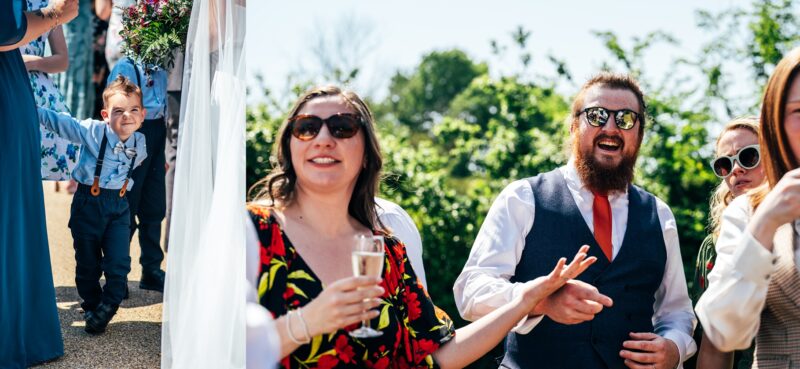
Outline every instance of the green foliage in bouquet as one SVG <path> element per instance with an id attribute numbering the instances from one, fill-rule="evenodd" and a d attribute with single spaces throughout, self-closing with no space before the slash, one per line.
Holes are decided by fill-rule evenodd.
<path id="1" fill-rule="evenodd" d="M 123 40 L 122 49 L 124 54 L 146 65 L 164 68 L 171 68 L 174 63 L 174 53 L 176 49 L 183 50 L 186 40 L 190 21 L 192 6 L 192 0 L 138 0 L 136 4 L 125 9 L 123 13 L 123 29 L 120 33 Z"/>

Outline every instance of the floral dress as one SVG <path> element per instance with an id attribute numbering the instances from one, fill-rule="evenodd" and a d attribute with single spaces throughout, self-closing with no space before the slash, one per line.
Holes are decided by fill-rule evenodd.
<path id="1" fill-rule="evenodd" d="M 41 177 L 45 180 L 66 180 L 71 177 L 71 173 L 77 163 L 80 146 L 58 136 L 54 133 L 40 125 L 41 143 Z M 54 82 L 47 73 L 39 71 L 31 71 L 29 77 L 35 100 L 37 106 L 60 112 L 69 112 L 64 99 Z M 50 32 L 45 33 L 19 49 L 22 54 L 27 55 L 45 56 L 46 41 Z M 28 10 L 34 10 L 46 7 L 49 0 L 27 0 Z"/>
<path id="2" fill-rule="evenodd" d="M 348 336 L 348 331 L 358 328 L 358 323 L 333 333 L 313 337 L 310 344 L 303 345 L 281 361 L 282 368 L 323 369 L 342 368 L 438 368 L 431 354 L 455 336 L 452 322 L 446 314 L 434 305 L 413 272 L 403 244 L 394 237 L 385 236 L 385 260 L 382 286 L 385 290 L 380 307 L 380 316 L 371 322 L 371 326 L 383 332 L 382 337 L 359 339 Z M 258 232 L 260 244 L 260 270 L 258 280 L 258 301 L 277 318 L 307 304 L 322 292 L 324 286 L 295 249 L 267 208 L 250 205 L 249 212 Z"/>

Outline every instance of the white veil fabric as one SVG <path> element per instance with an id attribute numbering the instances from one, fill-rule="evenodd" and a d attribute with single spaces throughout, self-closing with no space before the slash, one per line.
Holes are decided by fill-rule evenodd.
<path id="1" fill-rule="evenodd" d="M 245 204 L 245 7 L 245 0 L 194 0 L 186 48 L 180 125 L 170 233 L 170 246 L 163 309 L 161 368 L 245 368 L 245 324 L 247 284 L 245 273 L 245 220 L 242 214 Z"/>

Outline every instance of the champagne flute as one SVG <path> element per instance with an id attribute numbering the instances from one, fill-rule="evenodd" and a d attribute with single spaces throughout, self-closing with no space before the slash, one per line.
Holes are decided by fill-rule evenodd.
<path id="1" fill-rule="evenodd" d="M 356 237 L 355 248 L 352 254 L 352 261 L 353 271 L 355 276 L 369 276 L 378 277 L 382 275 L 384 269 L 383 265 L 384 261 L 384 237 L 377 235 L 371 236 L 360 235 Z M 383 332 L 370 328 L 370 320 L 364 320 L 361 327 L 350 332 L 349 335 L 356 338 L 368 338 L 381 336 Z"/>

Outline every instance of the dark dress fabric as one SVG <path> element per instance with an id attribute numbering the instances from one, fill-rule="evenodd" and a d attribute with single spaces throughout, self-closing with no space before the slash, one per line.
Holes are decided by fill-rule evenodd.
<path id="1" fill-rule="evenodd" d="M 383 332 L 382 337 L 358 339 L 349 336 L 347 332 L 357 328 L 359 323 L 333 333 L 313 337 L 311 343 L 303 345 L 279 362 L 282 368 L 324 369 L 357 368 L 434 368 L 438 367 L 431 354 L 455 336 L 452 322 L 446 314 L 435 306 L 417 279 L 408 260 L 404 245 L 396 238 L 385 235 L 385 260 L 382 286 L 385 290 L 380 307 L 381 315 L 371 321 L 371 326 Z M 265 207 L 251 206 L 249 212 L 258 232 L 260 244 L 260 267 L 258 291 L 259 301 L 275 319 L 307 304 L 321 293 L 324 287 L 319 279 L 296 251 L 281 229 L 278 223 Z"/>
<path id="2" fill-rule="evenodd" d="M 0 368 L 23 368 L 62 356 L 63 344 L 56 305 L 46 229 L 40 167 L 40 135 L 35 103 L 28 76 L 19 50 L 0 52 L 0 172 L 2 176 L 0 183 Z M 0 45 L 11 45 L 22 39 L 27 27 L 24 12 L 26 4 L 24 0 L 0 0 Z"/>

